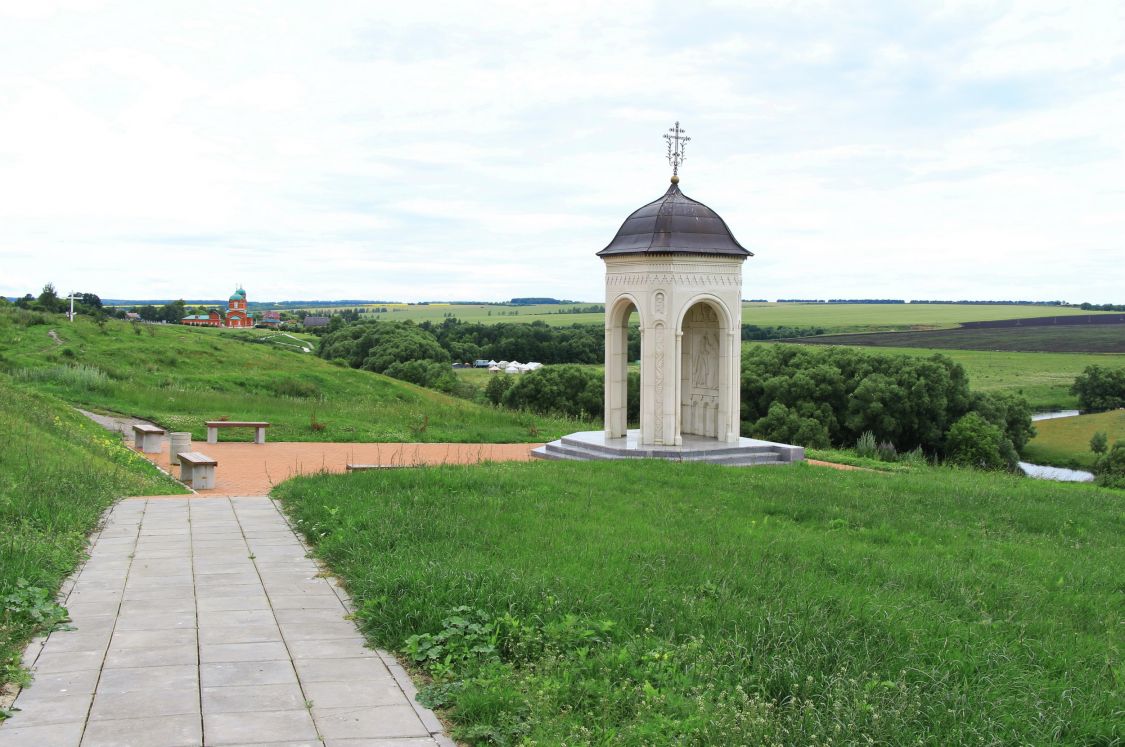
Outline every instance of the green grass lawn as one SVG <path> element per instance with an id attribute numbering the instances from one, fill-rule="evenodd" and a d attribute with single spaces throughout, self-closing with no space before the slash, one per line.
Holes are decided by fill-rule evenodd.
<path id="1" fill-rule="evenodd" d="M 585 425 L 562 419 L 527 415 L 486 407 L 372 373 L 336 366 L 307 353 L 239 340 L 247 333 L 172 325 L 137 325 L 111 320 L 103 330 L 82 317 L 72 324 L 57 316 L 50 325 L 21 326 L 13 312 L 0 312 L 0 366 L 13 376 L 79 406 L 147 418 L 173 431 L 189 431 L 197 439 L 205 438 L 204 420 L 225 417 L 234 420 L 269 420 L 269 439 L 287 441 L 319 441 L 526 442 L 554 438 Z M 245 433 L 221 433 L 220 439 L 245 439 Z M 48 335 L 54 329 L 61 344 Z"/>
<path id="2" fill-rule="evenodd" d="M 1125 409 L 1115 411 L 1039 421 L 1035 423 L 1037 434 L 1029 443 L 1024 455 L 1025 460 L 1033 463 L 1075 468 L 1092 468 L 1095 457 L 1089 447 L 1091 437 L 1098 431 L 1107 433 L 1110 448 L 1116 440 L 1125 440 Z"/>
<path id="3" fill-rule="evenodd" d="M 52 601 L 63 579 L 74 569 L 84 552 L 86 537 L 115 499 L 129 495 L 178 494 L 189 492 L 122 444 L 121 439 L 107 432 L 55 398 L 32 392 L 0 373 L 0 685 L 22 680 L 23 674 L 18 665 L 23 648 L 34 634 L 43 631 L 44 625 L 35 616 L 44 615 L 48 624 L 59 617 Z"/>
<path id="4" fill-rule="evenodd" d="M 1088 365 L 1098 365 L 1112 367 L 1125 366 L 1125 354 L 1005 352 L 942 349 L 873 347 L 868 352 L 927 356 L 938 353 L 949 357 L 963 366 L 968 374 L 971 388 L 978 391 L 1015 393 L 1025 397 L 1034 411 L 1075 408 L 1078 400 L 1069 390 L 1075 378 Z"/>
<path id="5" fill-rule="evenodd" d="M 458 737 L 472 744 L 767 745 L 877 744 L 882 745 L 1119 744 L 1125 733 L 1122 711 L 1121 610 L 1125 494 L 1091 486 L 1054 484 L 1006 475 L 922 467 L 903 474 L 843 472 L 809 467 L 746 469 L 640 461 L 611 463 L 538 463 L 414 469 L 291 479 L 274 490 L 320 556 L 344 579 L 358 607 L 357 619 L 374 642 L 405 654 L 436 679 L 421 698 L 445 709 Z"/>

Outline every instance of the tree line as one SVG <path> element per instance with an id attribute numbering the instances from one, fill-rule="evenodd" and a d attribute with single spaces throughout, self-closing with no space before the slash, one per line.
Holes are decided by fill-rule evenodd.
<path id="1" fill-rule="evenodd" d="M 575 324 L 555 327 L 539 320 L 529 323 L 496 323 L 466 322 L 455 318 L 433 321 L 356 322 L 358 315 L 340 315 L 325 331 L 320 354 L 327 359 L 344 359 L 355 368 L 371 368 L 364 364 L 371 347 L 377 344 L 391 345 L 390 340 L 407 339 L 426 339 L 431 346 L 426 359 L 437 363 L 466 362 L 481 360 L 536 362 L 546 364 L 598 364 L 604 361 L 604 326 L 599 324 Z M 743 325 L 742 340 L 765 340 L 789 338 L 823 333 L 823 328 Z M 638 326 L 628 329 L 628 356 L 631 361 L 640 358 L 640 332 Z M 435 355 L 439 347 L 447 355 Z"/>
<path id="2" fill-rule="evenodd" d="M 1020 452 L 1034 434 L 1029 405 L 1021 396 L 972 392 L 963 366 L 940 354 L 924 357 L 872 353 L 853 348 L 820 348 L 778 345 L 752 347 L 743 351 L 741 390 L 744 434 L 813 447 L 851 447 L 867 432 L 901 452 L 921 448 L 924 453 L 989 467 L 1015 467 Z M 985 442 L 985 448 L 978 454 L 968 448 L 969 443 Z"/>
<path id="3" fill-rule="evenodd" d="M 916 450 L 957 462 L 992 468 L 1014 468 L 1020 452 L 1034 434 L 1027 401 L 1014 395 L 972 393 L 963 367 L 940 353 L 925 358 L 871 353 L 854 348 L 822 348 L 776 345 L 749 347 L 742 352 L 741 415 L 743 435 L 815 447 L 850 447 L 867 434 L 898 452 Z M 451 361 L 485 358 L 563 363 L 601 363 L 604 358 L 604 330 L 596 324 L 554 328 L 543 323 L 484 325 L 449 319 L 439 322 L 358 322 L 325 335 L 319 349 L 320 357 L 454 393 L 459 383 L 450 366 Z M 602 415 L 603 375 L 598 369 L 573 365 L 555 365 L 516 377 L 497 376 L 484 393 L 493 404 L 543 413 L 595 419 Z M 639 335 L 630 337 L 630 360 L 639 357 Z M 631 400 L 640 386 L 634 373 Z"/>
<path id="4" fill-rule="evenodd" d="M 869 353 L 850 348 L 815 348 L 781 345 L 752 347 L 744 350 L 741 383 L 741 435 L 817 448 L 851 448 L 868 439 L 883 458 L 910 451 L 971 467 L 1016 470 L 1019 454 L 1034 435 L 1029 405 L 1021 396 L 971 392 L 963 366 L 940 354 L 924 358 Z M 510 408 L 596 420 L 602 416 L 604 381 L 602 372 L 588 367 L 561 365 L 514 377 L 495 377 L 485 389 L 490 402 Z M 628 410 L 632 423 L 637 421 L 640 376 L 630 373 Z"/>

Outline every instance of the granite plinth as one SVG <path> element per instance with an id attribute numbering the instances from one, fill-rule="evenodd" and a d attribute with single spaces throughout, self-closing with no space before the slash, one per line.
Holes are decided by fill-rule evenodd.
<path id="1" fill-rule="evenodd" d="M 804 460 L 804 447 L 740 437 L 739 442 L 722 442 L 715 439 L 688 435 L 683 436 L 683 444 L 679 446 L 661 445 L 641 445 L 639 430 L 629 430 L 624 438 L 607 438 L 604 431 L 577 432 L 532 450 L 532 456 L 541 459 L 587 461 L 644 458 L 711 463 L 732 466 L 750 466 L 781 465 Z"/>

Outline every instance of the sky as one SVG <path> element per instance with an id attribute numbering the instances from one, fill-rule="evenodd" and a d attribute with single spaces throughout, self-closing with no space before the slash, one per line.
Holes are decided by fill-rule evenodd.
<path id="1" fill-rule="evenodd" d="M 604 298 L 602 261 L 596 257 L 631 212 L 665 192 L 670 174 L 662 136 L 677 119 L 691 138 L 681 172 L 683 192 L 715 209 L 754 256 L 744 264 L 744 298 L 862 298 L 1125 301 L 1125 4 L 1119 0 L 941 2 L 740 0 L 728 2 L 308 2 L 0 0 L 0 295 L 37 294 L 43 284 L 115 298 L 224 298 L 241 282 L 251 299 L 496 300 L 535 295 L 597 302 Z"/>

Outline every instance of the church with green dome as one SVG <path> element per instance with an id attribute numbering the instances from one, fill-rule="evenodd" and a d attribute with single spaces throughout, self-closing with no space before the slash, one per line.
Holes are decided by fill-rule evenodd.
<path id="1" fill-rule="evenodd" d="M 234 328 L 253 327 L 253 320 L 247 310 L 246 292 L 240 285 L 237 290 L 230 297 L 228 303 L 228 310 L 226 316 L 226 326 Z"/>
<path id="2" fill-rule="evenodd" d="M 216 309 L 212 309 L 207 315 L 190 315 L 183 318 L 180 323 L 191 326 L 204 326 L 238 328 L 249 328 L 254 326 L 254 320 L 247 310 L 246 292 L 240 285 L 228 300 L 228 309 L 225 317 Z"/>

